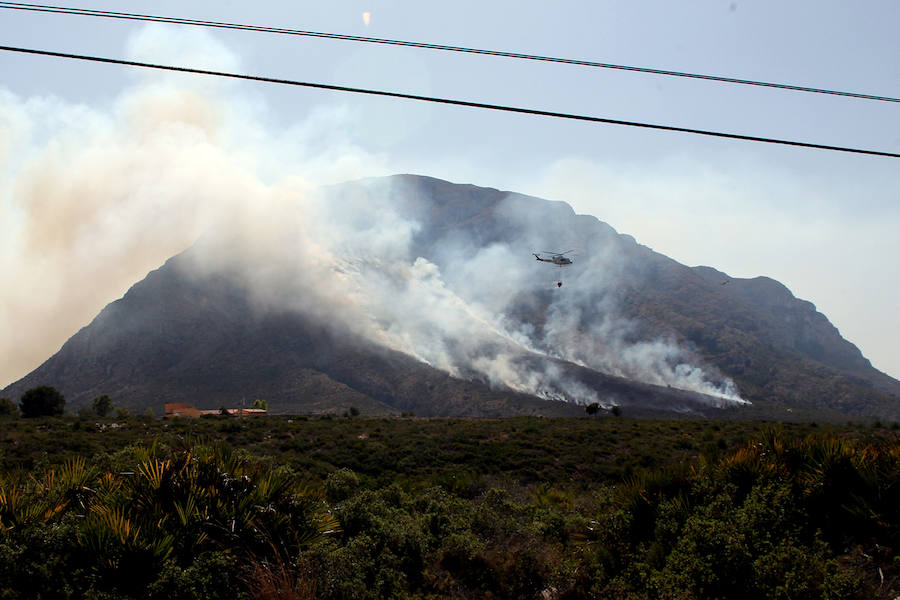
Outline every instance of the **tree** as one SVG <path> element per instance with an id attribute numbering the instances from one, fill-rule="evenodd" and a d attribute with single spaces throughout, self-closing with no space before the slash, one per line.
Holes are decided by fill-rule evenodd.
<path id="1" fill-rule="evenodd" d="M 255 399 L 250 408 L 253 409 L 258 409 L 267 410 L 268 406 L 266 400 L 262 399 Z"/>
<path id="2" fill-rule="evenodd" d="M 611 409 L 611 414 L 612 412 L 613 416 L 617 417 L 621 416 L 621 409 L 619 405 L 614 405 Z"/>
<path id="3" fill-rule="evenodd" d="M 360 413 L 359 409 L 355 406 L 351 406 L 349 410 L 350 417 L 354 417 L 359 415 Z"/>
<path id="4" fill-rule="evenodd" d="M 93 412 L 99 417 L 105 417 L 113 410 L 113 404 L 111 398 L 105 394 L 95 398 L 92 402 Z"/>
<path id="5" fill-rule="evenodd" d="M 594 402 L 585 406 L 585 412 L 590 416 L 596 415 L 599 410 L 599 402 Z"/>
<path id="6" fill-rule="evenodd" d="M 34 417 L 62 415 L 64 410 L 65 398 L 57 389 L 51 386 L 43 385 L 27 390 L 20 399 L 19 406 L 22 416 L 29 418 Z"/>
<path id="7" fill-rule="evenodd" d="M 8 398 L 0 398 L 0 416 L 17 416 L 19 411 L 18 407 L 16 405 L 13 401 Z"/>

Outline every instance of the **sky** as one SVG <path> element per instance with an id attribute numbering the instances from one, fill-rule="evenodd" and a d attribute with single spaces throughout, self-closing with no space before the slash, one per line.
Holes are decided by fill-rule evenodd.
<path id="1" fill-rule="evenodd" d="M 0 51 L 0 387 L 37 367 L 101 310 L 168 258 L 194 242 L 216 219 L 234 219 L 241 201 L 266 184 L 308 187 L 371 176 L 414 173 L 564 201 L 684 264 L 713 266 L 733 277 L 770 276 L 813 304 L 879 369 L 900 378 L 900 354 L 893 349 L 900 334 L 900 235 L 900 159 L 814 150 L 249 82 L 150 71 Z M 821 1 L 573 2 L 334 2 L 328 3 L 134 0 L 127 4 L 84 0 L 72 6 L 471 47 L 689 72 L 900 97 L 900 5 L 892 0 L 855 3 Z M 0 44 L 407 93 L 900 153 L 900 104 L 530 61 L 310 38 L 0 10 Z"/>

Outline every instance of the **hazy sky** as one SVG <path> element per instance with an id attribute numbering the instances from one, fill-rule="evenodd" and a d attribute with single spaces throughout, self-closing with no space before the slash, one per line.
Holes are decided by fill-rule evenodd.
<path id="1" fill-rule="evenodd" d="M 105 305 L 193 239 L 251 188 L 292 177 L 309 185 L 394 173 L 415 173 L 562 200 L 684 264 L 713 266 L 735 277 L 770 276 L 786 284 L 796 296 L 810 301 L 881 370 L 900 378 L 900 310 L 900 159 L 862 156 L 319 91 L 285 86 L 153 73 L 126 67 L 0 52 L 0 387 L 41 364 Z M 893 0 L 852 3 L 839 1 L 552 2 L 303 2 L 168 1 L 82 2 L 74 6 L 446 44 L 728 76 L 900 97 L 900 4 Z M 0 10 L 0 44 L 205 68 L 753 135 L 900 152 L 900 105 L 617 71 L 338 41 Z"/>

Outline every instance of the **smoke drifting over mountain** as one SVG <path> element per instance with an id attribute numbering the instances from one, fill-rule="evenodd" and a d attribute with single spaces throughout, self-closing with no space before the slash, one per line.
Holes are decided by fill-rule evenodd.
<path id="1" fill-rule="evenodd" d="M 53 97 L 20 98 L 0 88 L 0 266 L 5 290 L 0 295 L 0 370 L 0 382 L 9 383 L 40 364 L 107 303 L 122 295 L 129 286 L 174 254 L 191 245 L 205 231 L 226 225 L 246 223 L 244 236 L 266 242 L 265 233 L 254 231 L 253 214 L 274 209 L 279 197 L 313 171 L 324 181 L 358 176 L 361 164 L 376 164 L 337 139 L 328 141 L 330 150 L 307 160 L 312 136 L 321 139 L 320 130 L 333 117 L 320 115 L 276 135 L 267 135 L 259 125 L 261 107 L 255 98 L 236 94 L 229 83 L 214 79 L 139 73 L 133 85 L 102 108 L 68 104 Z M 195 63 L 214 68 L 236 68 L 237 59 L 203 31 L 189 30 L 175 35 L 158 27 L 147 27 L 129 44 L 129 59 L 195 58 Z M 290 172 L 281 169 L 282 161 L 296 166 Z"/>
<path id="2" fill-rule="evenodd" d="M 563 225 L 572 210 L 558 202 L 545 214 L 533 199 L 512 194 L 496 210 L 509 222 L 511 235 L 486 243 L 460 231 L 443 234 L 426 259 L 419 246 L 428 200 L 404 190 L 362 185 L 357 196 L 313 191 L 320 183 L 356 177 L 381 169 L 376 159 L 349 146 L 322 123 L 341 119 L 340 114 L 318 115 L 277 135 L 266 131 L 256 103 L 209 79 L 155 78 L 141 81 L 103 110 L 67 105 L 50 98 L 24 100 L 0 91 L 2 266 L 5 290 L 0 299 L 0 353 L 7 358 L 0 380 L 8 383 L 40 363 L 102 307 L 167 258 L 196 242 L 193 267 L 198 274 L 227 272 L 244 284 L 259 310 L 295 310 L 413 356 L 456 376 L 482 379 L 520 391 L 582 403 L 606 401 L 560 367 L 557 358 L 612 374 L 714 395 L 723 402 L 741 402 L 733 383 L 700 364 L 672 341 L 635 339 L 634 324 L 617 317 L 615 302 L 606 292 L 626 265 L 611 240 L 591 241 Z M 229 67 L 237 61 L 205 34 L 192 33 L 173 46 Z M 532 261 L 531 251 L 568 249 L 577 246 L 576 264 L 562 272 L 564 288 L 555 289 L 559 268 Z M 169 37 L 151 26 L 130 48 L 134 56 L 169 45 Z M 535 295 L 546 299 L 539 329 L 515 315 Z"/>
<path id="3" fill-rule="evenodd" d="M 513 233 L 511 241 L 483 246 L 459 229 L 437 238 L 409 215 L 426 214 L 434 200 L 416 189 L 416 178 L 360 181 L 347 193 L 316 192 L 280 187 L 275 199 L 268 198 L 265 212 L 243 213 L 227 236 L 204 239 L 197 247 L 197 268 L 206 273 L 227 270 L 244 284 L 260 310 L 299 310 L 337 330 L 346 329 L 460 377 L 478 379 L 547 398 L 607 404 L 589 388 L 563 370 L 554 358 L 632 379 L 704 393 L 726 401 L 741 402 L 733 383 L 690 362 L 690 357 L 670 341 L 628 341 L 633 325 L 617 316 L 602 284 L 590 279 L 605 263 L 609 274 L 622 268 L 622 257 L 603 251 L 566 271 L 573 277 L 563 290 L 555 287 L 556 268 L 531 260 L 526 241 L 541 238 L 528 213 L 539 201 L 511 193 L 496 210 Z M 541 331 L 508 315 L 527 295 L 552 293 Z M 582 306 L 601 316 L 599 324 L 588 324 Z M 433 244 L 429 258 L 418 254 L 424 238 Z M 545 219 L 540 221 L 544 230 L 554 227 Z M 559 203 L 555 209 L 572 211 Z M 515 213 L 527 217 L 515 222 Z"/>

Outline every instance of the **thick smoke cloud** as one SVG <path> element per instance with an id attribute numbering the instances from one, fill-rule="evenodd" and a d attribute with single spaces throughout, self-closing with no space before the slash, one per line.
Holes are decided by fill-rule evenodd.
<path id="1" fill-rule="evenodd" d="M 621 377 L 703 393 L 717 398 L 716 403 L 741 402 L 732 382 L 703 367 L 672 341 L 634 339 L 635 324 L 617 316 L 615 303 L 606 293 L 624 267 L 623 257 L 612 249 L 619 238 L 614 232 L 591 247 L 587 257 L 566 273 L 566 290 L 556 288 L 557 268 L 531 260 L 527 242 L 545 235 L 562 236 L 553 226 L 566 227 L 572 210 L 560 203 L 551 206 L 551 216 L 532 213 L 546 203 L 512 194 L 495 209 L 510 239 L 481 246 L 459 228 L 436 236 L 410 215 L 427 214 L 432 200 L 420 193 L 414 180 L 402 179 L 359 182 L 352 191 L 336 194 L 278 188 L 285 197 L 263 213 L 242 216 L 241 224 L 218 244 L 213 238 L 198 247 L 196 266 L 204 272 L 230 270 L 246 288 L 260 310 L 292 310 L 408 354 L 459 377 L 473 378 L 548 398 L 584 403 L 610 404 L 565 367 L 563 361 Z M 512 315 L 516 305 L 535 293 L 549 298 L 541 328 Z M 429 257 L 419 255 L 423 239 L 430 241 Z M 592 232 L 602 225 L 589 218 Z"/>
<path id="2" fill-rule="evenodd" d="M 242 187 L 253 183 L 241 177 L 238 167 L 214 145 L 208 121 L 196 122 L 189 108 L 201 100 L 190 92 L 173 90 L 165 94 L 157 89 L 146 97 L 124 99 L 109 115 L 48 100 L 21 101 L 4 93 L 0 130 L 13 148 L 2 174 L 3 279 L 5 291 L 0 299 L 6 378 L 34 366 L 53 352 L 46 344 L 52 339 L 57 347 L 73 332 L 73 324 L 85 325 L 99 308 L 135 281 L 135 275 L 153 268 L 199 234 L 208 218 L 207 211 L 214 203 L 235 201 Z M 156 109 L 149 124 L 144 109 L 149 105 Z M 226 183 L 219 174 L 234 173 Z"/>
<path id="3" fill-rule="evenodd" d="M 707 393 L 731 401 L 740 401 L 732 383 L 705 369 L 669 340 L 630 340 L 631 324 L 616 316 L 615 303 L 604 293 L 624 266 L 610 243 L 587 240 L 564 225 L 572 210 L 560 203 L 537 209 L 544 204 L 513 195 L 497 208 L 515 235 L 485 245 L 462 234 L 446 234 L 429 258 L 417 253 L 415 241 L 423 226 L 415 217 L 424 207 L 397 202 L 406 190 L 377 189 L 336 202 L 328 193 L 314 192 L 318 185 L 385 171 L 381 160 L 355 148 L 340 131 L 352 117 L 339 108 L 317 113 L 274 134 L 265 127 L 259 99 L 240 94 L 228 84 L 177 77 L 140 76 L 133 87 L 102 109 L 68 105 L 52 98 L 22 99 L 0 91 L 0 216 L 4 292 L 0 297 L 0 352 L 6 359 L 0 379 L 7 384 L 45 360 L 75 331 L 150 270 L 192 244 L 195 273 L 229 272 L 245 285 L 259 310 L 292 310 L 398 350 L 452 374 L 547 397 L 583 403 L 606 401 L 562 367 L 560 360 L 647 382 Z M 194 57 L 206 67 L 235 68 L 236 58 L 204 33 L 173 36 L 150 26 L 130 45 L 133 58 L 158 57 L 163 49 Z M 530 251 L 561 248 L 572 244 L 584 253 L 566 276 L 566 288 L 548 303 L 541 328 L 528 325 L 514 313 L 525 297 L 555 293 L 556 268 L 533 262 Z"/>
<path id="4" fill-rule="evenodd" d="M 166 259 L 192 245 L 204 231 L 247 224 L 243 236 L 265 243 L 269 238 L 253 220 L 290 197 L 299 186 L 354 177 L 379 163 L 347 143 L 340 133 L 340 110 L 315 115 L 272 135 L 259 125 L 263 109 L 258 100 L 219 80 L 137 72 L 134 84 L 101 108 L 69 104 L 52 97 L 20 98 L 0 87 L 0 273 L 4 287 L 0 299 L 0 386 L 13 382 L 44 361 L 106 305 Z M 210 68 L 236 68 L 238 60 L 210 36 L 196 29 L 175 34 L 151 25 L 129 44 L 129 59 L 165 61 L 170 54 Z M 290 172 L 283 168 L 288 162 L 296 167 Z"/>

